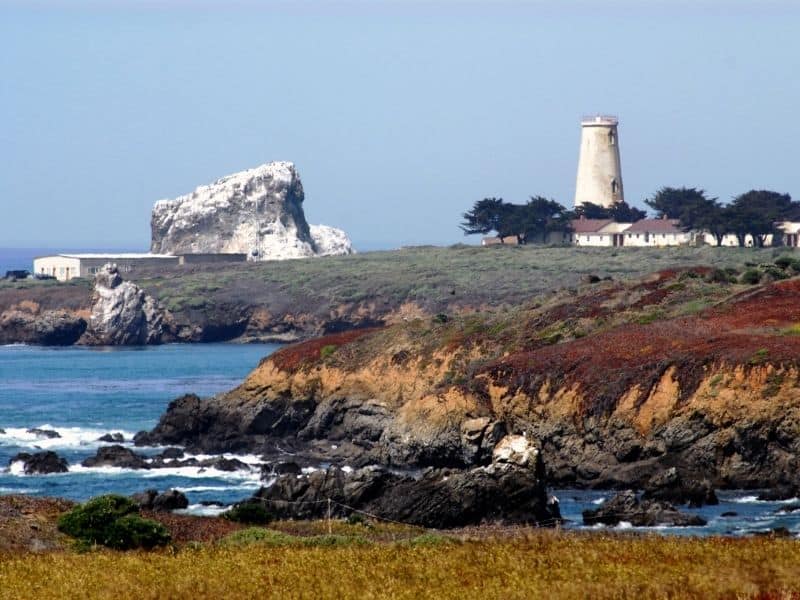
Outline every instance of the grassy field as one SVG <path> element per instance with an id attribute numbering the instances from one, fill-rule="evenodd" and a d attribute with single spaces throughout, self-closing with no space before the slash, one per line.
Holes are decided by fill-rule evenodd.
<path id="1" fill-rule="evenodd" d="M 153 553 L 98 551 L 81 554 L 71 552 L 0 557 L 0 598 L 193 598 L 577 598 L 797 598 L 800 594 L 800 544 L 795 540 L 761 538 L 733 539 L 563 533 L 551 531 L 521 530 L 515 536 L 484 539 L 445 538 L 429 534 L 406 541 L 374 543 L 342 536 L 318 537 L 314 543 L 299 543 L 278 532 L 249 543 L 221 543 Z"/>
<path id="2" fill-rule="evenodd" d="M 351 303 L 386 302 L 396 305 L 411 301 L 432 312 L 451 305 L 514 304 L 544 291 L 579 285 L 584 275 L 610 276 L 616 279 L 641 275 L 666 268 L 699 265 L 744 269 L 745 263 L 772 262 L 775 256 L 791 253 L 791 249 L 685 248 L 630 248 L 622 250 L 606 248 L 477 247 L 471 246 L 421 247 L 317 259 L 211 266 L 161 275 L 145 274 L 136 277 L 141 285 L 173 311 L 199 308 L 206 303 L 252 303 L 276 306 L 306 307 L 310 310 Z"/>

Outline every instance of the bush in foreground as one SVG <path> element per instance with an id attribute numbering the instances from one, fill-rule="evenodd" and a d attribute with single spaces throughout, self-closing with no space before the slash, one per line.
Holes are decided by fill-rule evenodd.
<path id="1" fill-rule="evenodd" d="M 117 495 L 105 495 L 90 500 L 59 517 L 58 529 L 85 544 L 98 544 L 118 549 L 129 549 L 141 547 L 148 548 L 167 544 L 170 540 L 170 534 L 160 523 L 139 517 L 137 504 L 129 498 Z"/>
<path id="2" fill-rule="evenodd" d="M 273 521 L 273 516 L 265 507 L 258 503 L 254 502 L 244 502 L 235 506 L 221 515 L 231 521 L 247 524 L 256 524 L 263 525 Z"/>

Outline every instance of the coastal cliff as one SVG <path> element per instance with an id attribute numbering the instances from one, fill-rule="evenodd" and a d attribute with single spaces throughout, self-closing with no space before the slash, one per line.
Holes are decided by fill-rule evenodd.
<path id="1" fill-rule="evenodd" d="M 389 327 L 338 334 L 287 347 L 264 360 L 236 390 L 204 401 L 189 395 L 173 402 L 155 430 L 141 439 L 148 443 L 182 444 L 212 452 L 236 449 L 279 453 L 288 449 L 299 456 L 360 466 L 374 463 L 407 468 L 432 467 L 469 468 L 490 463 L 493 449 L 506 435 L 524 435 L 540 446 L 549 485 L 622 488 L 645 486 L 649 480 L 675 466 L 683 478 L 707 479 L 716 487 L 757 488 L 800 484 L 800 334 L 800 281 L 794 279 L 745 288 L 715 281 L 712 269 L 666 270 L 634 283 L 602 282 L 578 294 L 497 312 L 420 318 Z"/>

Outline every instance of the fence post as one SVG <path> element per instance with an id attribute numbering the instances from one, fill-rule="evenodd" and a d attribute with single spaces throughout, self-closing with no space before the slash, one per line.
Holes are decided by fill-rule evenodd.
<path id="1" fill-rule="evenodd" d="M 328 508 L 327 512 L 328 530 L 328 534 L 332 536 L 331 517 L 331 500 L 329 497 L 327 500 Z"/>

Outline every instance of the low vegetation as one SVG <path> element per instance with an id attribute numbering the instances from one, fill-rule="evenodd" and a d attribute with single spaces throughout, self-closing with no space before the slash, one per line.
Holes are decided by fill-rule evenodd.
<path id="1" fill-rule="evenodd" d="M 82 547 L 101 545 L 120 550 L 139 548 L 148 549 L 168 544 L 171 536 L 164 526 L 157 522 L 140 517 L 138 505 L 129 498 L 116 495 L 104 495 L 92 499 L 74 508 L 59 518 L 58 527 L 60 531 L 76 539 Z"/>
<path id="2" fill-rule="evenodd" d="M 115 598 L 132 593 L 141 598 L 305 597 L 326 598 L 469 598 L 473 597 L 554 598 L 630 598 L 653 597 L 674 598 L 795 597 L 800 591 L 800 544 L 793 540 L 766 538 L 732 539 L 565 533 L 522 530 L 511 536 L 489 539 L 442 539 L 434 533 L 403 543 L 344 543 L 336 536 L 328 537 L 329 543 L 290 543 L 291 535 L 248 529 L 220 544 L 188 546 L 179 551 L 153 553 L 100 551 L 82 554 L 4 556 L 0 563 L 0 596 L 23 598 Z"/>

